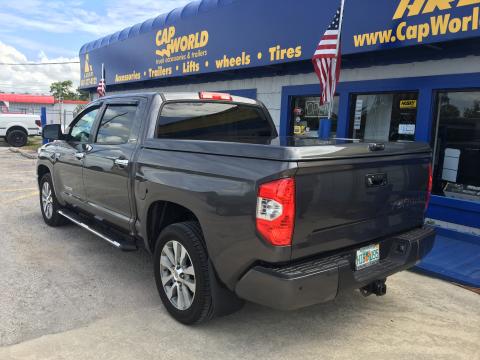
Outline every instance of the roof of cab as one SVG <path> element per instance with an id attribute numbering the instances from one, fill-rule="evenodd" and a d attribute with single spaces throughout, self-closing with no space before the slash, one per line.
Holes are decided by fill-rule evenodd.
<path id="1" fill-rule="evenodd" d="M 127 98 L 144 96 L 151 97 L 157 94 L 161 95 L 165 101 L 186 100 L 200 100 L 199 92 L 140 92 L 138 93 L 124 93 L 111 95 L 100 98 L 94 101 L 97 102 L 103 100 L 107 100 L 119 98 Z M 236 96 L 232 96 L 232 102 L 248 104 L 253 105 L 258 104 L 258 101 L 248 98 Z"/>

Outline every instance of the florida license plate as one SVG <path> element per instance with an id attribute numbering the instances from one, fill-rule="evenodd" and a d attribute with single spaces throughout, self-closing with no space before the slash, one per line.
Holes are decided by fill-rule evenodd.
<path id="1" fill-rule="evenodd" d="M 379 262 L 380 256 L 380 248 L 379 244 L 376 244 L 364 247 L 356 251 L 356 271 L 370 266 L 375 264 Z"/>

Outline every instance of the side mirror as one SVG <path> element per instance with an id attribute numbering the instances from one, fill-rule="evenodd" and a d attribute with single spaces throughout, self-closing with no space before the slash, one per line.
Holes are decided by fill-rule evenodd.
<path id="1" fill-rule="evenodd" d="M 56 140 L 60 140 L 64 138 L 64 136 L 62 132 L 61 125 L 57 124 L 52 124 L 48 125 L 45 125 L 42 130 L 42 137 L 43 139 L 47 139 L 51 141 Z"/>

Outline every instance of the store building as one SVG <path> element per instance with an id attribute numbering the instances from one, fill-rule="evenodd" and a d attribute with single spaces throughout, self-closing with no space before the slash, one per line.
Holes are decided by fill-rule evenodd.
<path id="1" fill-rule="evenodd" d="M 442 252 L 424 268 L 467 283 L 480 285 L 480 127 L 480 0 L 347 0 L 342 33 L 342 71 L 336 96 L 332 136 L 381 141 L 422 141 L 430 143 L 434 151 L 434 190 L 427 216 L 442 229 L 438 231 L 446 240 L 440 240 L 437 248 L 451 253 Z M 326 108 L 319 106 L 320 87 L 310 60 L 318 42 L 339 6 L 339 1 L 297 0 L 205 0 L 196 2 L 84 45 L 80 50 L 81 68 L 81 88 L 89 90 L 93 97 L 104 63 L 108 93 L 146 91 L 224 91 L 260 100 L 267 106 L 281 135 L 305 137 L 316 136 L 320 121 L 326 117 Z M 461 269 L 457 264 L 471 264 Z"/>

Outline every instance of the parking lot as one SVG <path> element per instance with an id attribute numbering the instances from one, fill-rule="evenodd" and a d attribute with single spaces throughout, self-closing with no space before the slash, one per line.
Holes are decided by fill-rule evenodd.
<path id="1" fill-rule="evenodd" d="M 35 161 L 10 152 L 7 147 L 0 143 L 0 270 L 0 359 L 261 359 L 349 359 L 353 358 L 426 359 L 480 359 L 480 295 L 449 283 L 410 272 L 399 273 L 387 281 L 388 291 L 385 297 L 362 297 L 358 291 L 342 296 L 332 302 L 293 312 L 281 312 L 248 303 L 239 313 L 196 327 L 187 327 L 174 322 L 165 311 L 157 294 L 153 278 L 150 256 L 144 251 L 130 253 L 120 252 L 101 240 L 73 225 L 52 229 L 43 223 L 38 205 L 38 194 L 35 177 Z"/>

